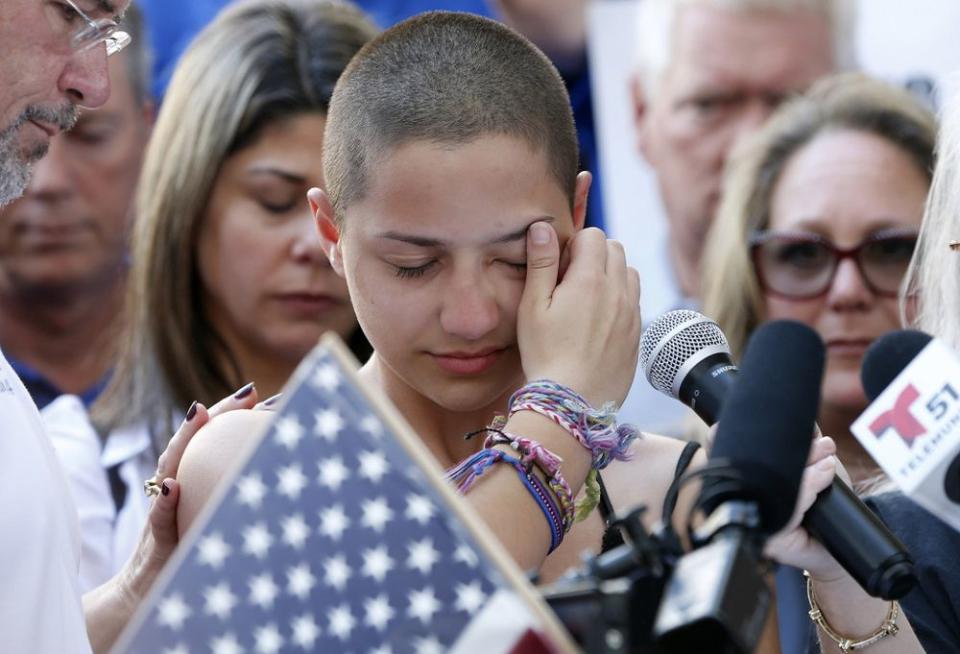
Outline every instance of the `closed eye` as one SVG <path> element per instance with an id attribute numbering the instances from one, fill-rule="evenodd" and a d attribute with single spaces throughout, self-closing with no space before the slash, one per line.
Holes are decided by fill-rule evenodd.
<path id="1" fill-rule="evenodd" d="M 526 261 L 520 262 L 513 262 L 505 260 L 501 260 L 500 262 L 511 268 L 520 272 L 525 272 L 527 267 Z"/>
<path id="2" fill-rule="evenodd" d="M 264 209 L 273 214 L 284 214 L 290 211 L 299 204 L 298 199 L 294 199 L 287 202 L 278 203 L 265 201 L 261 199 L 259 202 Z"/>
<path id="3" fill-rule="evenodd" d="M 397 277 L 403 279 L 412 279 L 421 277 L 436 265 L 436 260 L 431 260 L 419 266 L 410 267 L 393 265 Z"/>

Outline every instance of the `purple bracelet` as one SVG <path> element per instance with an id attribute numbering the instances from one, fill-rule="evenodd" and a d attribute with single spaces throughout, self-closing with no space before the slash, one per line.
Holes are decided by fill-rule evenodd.
<path id="1" fill-rule="evenodd" d="M 516 391 L 510 398 L 508 417 L 500 417 L 494 421 L 494 427 L 502 427 L 508 418 L 518 411 L 529 410 L 549 418 L 577 439 L 579 443 L 591 452 L 593 469 L 602 470 L 613 460 L 627 460 L 629 447 L 639 434 L 638 430 L 630 424 L 617 425 L 615 408 L 612 403 L 607 403 L 600 410 L 592 408 L 586 400 L 572 389 L 548 380 L 537 380 L 528 383 Z"/>
<path id="2" fill-rule="evenodd" d="M 540 479 L 518 459 L 499 449 L 484 449 L 447 471 L 447 480 L 453 482 L 461 494 L 466 494 L 483 474 L 497 463 L 503 462 L 511 465 L 517 472 L 519 477 L 544 514 L 551 532 L 551 543 L 549 552 L 554 551 L 562 541 L 565 533 L 560 512 L 556 504 L 550 497 L 551 493 L 544 488 Z"/>
<path id="3" fill-rule="evenodd" d="M 484 444 L 484 448 L 491 448 L 499 444 L 505 444 L 509 445 L 520 454 L 520 463 L 526 467 L 529 474 L 532 466 L 536 466 L 545 476 L 548 486 L 554 495 L 563 517 L 562 525 L 564 533 L 568 532 L 572 527 L 575 521 L 576 509 L 572 490 L 559 470 L 562 459 L 543 447 L 539 442 L 496 429 L 489 429 L 489 434 Z"/>

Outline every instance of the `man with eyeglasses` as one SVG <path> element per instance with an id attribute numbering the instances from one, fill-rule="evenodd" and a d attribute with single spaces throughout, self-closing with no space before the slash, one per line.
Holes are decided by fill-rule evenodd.
<path id="1" fill-rule="evenodd" d="M 121 26 L 133 37 L 131 45 L 109 59 L 110 97 L 98 110 L 81 112 L 73 129 L 52 138 L 47 155 L 32 166 L 31 180 L 22 197 L 0 210 L 0 347 L 41 411 L 62 394 L 74 395 L 88 408 L 104 387 L 113 364 L 125 293 L 129 235 L 133 217 L 132 202 L 155 108 L 150 93 L 150 55 L 139 5 L 131 5 Z"/>
<path id="2" fill-rule="evenodd" d="M 176 511 L 179 488 L 174 478 L 184 448 L 198 428 L 216 413 L 254 404 L 256 392 L 239 400 L 228 398 L 209 411 L 201 407 L 175 434 L 161 459 L 156 478 L 159 492 L 136 550 L 120 574 L 81 599 L 78 585 L 79 529 L 69 490 L 32 399 L 0 351 L 0 461 L 7 497 L 0 504 L 0 634 L 3 652 L 41 654 L 107 652 L 177 544 Z M 1 0 L 0 5 L 0 207 L 19 197 L 28 183 L 32 165 L 46 153 L 51 137 L 73 125 L 80 107 L 93 109 L 106 103 L 110 90 L 106 57 L 126 46 L 130 39 L 116 24 L 130 0 Z"/>
<path id="3" fill-rule="evenodd" d="M 0 45 L 2 56 L 0 67 L 0 205 L 6 204 L 22 193 L 28 181 L 31 165 L 45 154 L 51 136 L 71 127 L 76 119 L 79 106 L 93 108 L 103 105 L 110 93 L 106 61 L 107 53 L 119 51 L 130 40 L 127 34 L 117 29 L 116 17 L 130 0 L 96 0 L 89 15 L 72 0 L 5 0 L 0 6 Z"/>

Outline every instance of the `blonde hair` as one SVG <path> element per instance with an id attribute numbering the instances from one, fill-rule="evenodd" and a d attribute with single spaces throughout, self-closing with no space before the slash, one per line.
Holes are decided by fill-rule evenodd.
<path id="1" fill-rule="evenodd" d="M 136 203 L 137 217 L 132 238 L 132 264 L 127 300 L 127 330 L 111 382 L 93 409 L 94 422 L 102 432 L 145 420 L 158 448 L 165 444 L 156 440 L 170 436 L 172 414 L 183 411 L 192 400 L 210 403 L 229 393 L 243 381 L 230 352 L 207 318 L 197 263 L 197 238 L 210 194 L 224 160 L 256 139 L 266 125 L 303 112 L 327 112 L 335 83 L 352 56 L 377 33 L 374 25 L 353 6 L 328 0 L 252 0 L 229 5 L 195 40 L 181 60 L 173 76 L 146 154 Z"/>
<path id="2" fill-rule="evenodd" d="M 927 332 L 943 340 L 954 348 L 960 348 L 960 254 L 951 250 L 948 243 L 960 238 L 960 88 L 958 86 L 944 107 L 942 115 L 942 125 L 937 147 L 937 162 L 916 249 L 903 288 L 901 307 L 904 323 Z"/>
<path id="3" fill-rule="evenodd" d="M 636 58 L 637 68 L 647 97 L 654 97 L 660 76 L 669 67 L 676 19 L 681 9 L 688 6 L 709 6 L 731 11 L 744 12 L 769 10 L 782 12 L 805 11 L 821 12 L 825 15 L 831 28 L 835 69 L 839 71 L 853 69 L 856 61 L 855 34 L 856 7 L 853 0 L 641 0 L 637 13 L 636 26 Z"/>
<path id="4" fill-rule="evenodd" d="M 770 200 L 781 172 L 793 155 L 820 134 L 831 129 L 849 129 L 866 132 L 883 138 L 907 153 L 926 175 L 932 175 L 937 122 L 933 114 L 908 92 L 858 73 L 846 73 L 826 78 L 813 85 L 809 91 L 783 105 L 760 131 L 737 148 L 727 165 L 719 210 L 707 242 L 702 273 L 704 312 L 715 319 L 725 334 L 735 355 L 739 357 L 749 335 L 765 318 L 763 295 L 750 256 L 748 241 L 751 233 L 765 228 L 769 221 Z"/>

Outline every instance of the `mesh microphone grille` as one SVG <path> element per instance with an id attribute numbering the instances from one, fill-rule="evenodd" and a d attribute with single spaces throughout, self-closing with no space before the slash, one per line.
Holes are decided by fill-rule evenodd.
<path id="1" fill-rule="evenodd" d="M 658 391 L 672 397 L 676 397 L 672 390 L 676 376 L 685 362 L 704 348 L 719 345 L 728 346 L 727 341 L 722 331 L 716 323 L 698 312 L 690 310 L 675 310 L 661 315 L 646 328 L 642 336 L 640 346 L 640 363 L 650 384 Z"/>

